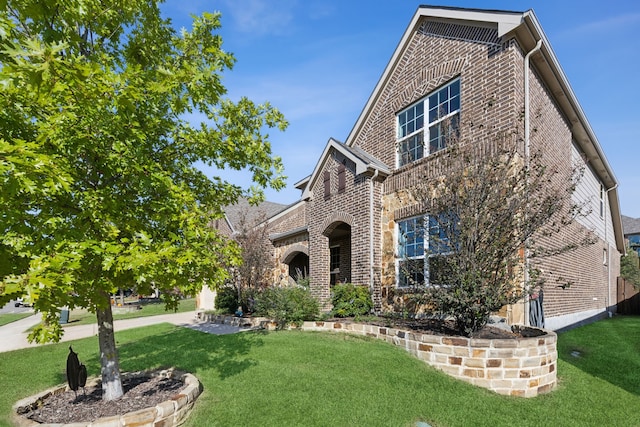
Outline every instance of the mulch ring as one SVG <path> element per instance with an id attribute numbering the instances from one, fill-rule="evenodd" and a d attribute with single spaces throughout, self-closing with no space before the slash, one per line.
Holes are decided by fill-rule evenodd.
<path id="1" fill-rule="evenodd" d="M 182 380 L 175 378 L 167 378 L 159 376 L 140 376 L 129 378 L 123 378 L 122 383 L 124 395 L 118 399 L 111 401 L 102 401 L 102 385 L 100 380 L 94 385 L 86 387 L 83 393 L 82 388 L 75 393 L 70 390 L 49 396 L 40 407 L 28 414 L 27 418 L 40 423 L 55 424 L 64 424 L 80 422 L 90 422 L 101 418 L 120 415 L 150 407 L 154 407 L 176 395 L 185 386 Z"/>

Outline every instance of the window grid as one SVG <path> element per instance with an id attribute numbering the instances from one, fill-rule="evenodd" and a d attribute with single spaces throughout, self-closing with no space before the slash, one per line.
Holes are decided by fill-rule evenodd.
<path id="1" fill-rule="evenodd" d="M 459 134 L 460 86 L 460 80 L 457 79 L 428 96 L 424 99 L 402 111 L 397 116 L 398 160 L 398 166 L 402 166 L 417 160 L 425 156 L 446 148 L 447 142 L 450 138 Z M 426 154 L 424 149 L 425 135 L 428 131 L 428 151 Z M 428 108 L 428 122 L 425 128 L 424 110 Z"/>
<path id="2" fill-rule="evenodd" d="M 441 282 L 444 278 L 437 273 L 445 268 L 445 258 L 451 251 L 447 227 L 442 225 L 448 222 L 445 216 L 438 217 L 425 215 L 406 219 L 397 223 L 398 234 L 397 247 L 397 267 L 398 287 L 404 287 L 415 285 L 422 285 L 430 283 Z"/>

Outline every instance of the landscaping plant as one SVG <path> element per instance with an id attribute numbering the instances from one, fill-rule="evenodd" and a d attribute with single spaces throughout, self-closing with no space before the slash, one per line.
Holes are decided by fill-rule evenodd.
<path id="1" fill-rule="evenodd" d="M 256 314 L 268 317 L 276 321 L 280 330 L 288 325 L 299 325 L 304 321 L 314 320 L 320 315 L 320 307 L 319 303 L 311 294 L 310 289 L 300 286 L 294 286 L 290 287 L 269 287 L 260 292 L 256 297 Z"/>
<path id="2" fill-rule="evenodd" d="M 425 215 L 415 221 L 415 227 L 401 230 L 400 238 L 420 242 L 425 241 L 423 258 L 407 258 L 402 273 L 411 285 L 406 289 L 415 303 L 415 309 L 424 309 L 454 319 L 459 333 L 468 336 L 485 326 L 491 314 L 506 305 L 515 303 L 544 284 L 544 278 L 534 261 L 541 258 L 561 254 L 593 242 L 593 236 L 587 233 L 574 235 L 572 240 L 565 240 L 556 246 L 549 246 L 551 238 L 584 213 L 582 207 L 571 199 L 583 171 L 575 167 L 565 170 L 545 157 L 547 148 L 542 148 L 525 156 L 522 142 L 517 133 L 505 135 L 485 145 L 465 142 L 457 139 L 454 132 L 448 143 L 446 154 L 442 161 L 442 175 L 426 178 L 409 192 L 417 204 L 424 207 Z"/>
<path id="3" fill-rule="evenodd" d="M 369 314 L 373 308 L 373 304 L 368 286 L 358 286 L 351 283 L 344 284 L 337 284 L 332 287 L 331 299 L 333 308 L 332 315 L 336 317 L 352 317 Z"/>
<path id="4" fill-rule="evenodd" d="M 123 393 L 109 295 L 120 289 L 135 287 L 140 294 L 151 294 L 158 288 L 168 309 L 176 308 L 181 294 L 194 295 L 205 283 L 214 288 L 228 279 L 228 267 L 240 263 L 238 248 L 210 226 L 222 216 L 222 207 L 234 203 L 241 195 L 258 202 L 265 187 L 284 188 L 281 159 L 273 154 L 265 131 L 269 128 L 284 130 L 287 124 L 281 113 L 267 103 L 259 106 L 244 97 L 234 102 L 226 98 L 221 74 L 232 67 L 236 59 L 222 48 L 219 14 L 207 13 L 195 18 L 191 29 L 174 30 L 169 20 L 162 18 L 157 0 L 95 0 L 59 2 L 28 0 L 6 0 L 0 10 L 0 80 L 3 86 L 0 101 L 0 196 L 0 305 L 23 295 L 30 295 L 35 310 L 43 314 L 43 322 L 29 336 L 39 342 L 59 340 L 63 331 L 58 322 L 61 307 L 73 308 L 84 307 L 96 314 L 104 400 L 118 399 Z M 208 176 L 194 166 L 198 162 L 220 171 L 245 169 L 256 185 L 246 190 L 219 176 Z"/>

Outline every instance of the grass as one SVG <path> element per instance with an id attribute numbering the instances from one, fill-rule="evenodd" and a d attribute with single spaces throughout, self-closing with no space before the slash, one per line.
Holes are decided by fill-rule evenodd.
<path id="1" fill-rule="evenodd" d="M 114 320 L 117 320 L 166 314 L 172 312 L 167 312 L 163 303 L 148 303 L 142 305 L 142 309 L 130 312 L 122 313 L 114 313 L 113 316 Z M 69 323 L 62 326 L 73 326 L 96 323 L 96 315 L 84 309 L 78 309 L 76 310 L 72 310 L 69 315 Z M 179 306 L 177 312 L 181 312 L 194 311 L 196 304 L 195 298 L 188 298 L 181 301 Z"/>
<path id="2" fill-rule="evenodd" d="M 640 317 L 617 317 L 561 334 L 559 338 L 558 387 L 553 393 L 530 399 L 505 397 L 455 380 L 417 360 L 401 349 L 373 339 L 339 334 L 287 331 L 264 333 L 254 332 L 217 336 L 165 324 L 118 332 L 116 336 L 121 358 L 121 370 L 126 371 L 171 366 L 192 372 L 201 380 L 204 390 L 185 426 L 298 426 L 414 426 L 417 421 L 424 421 L 434 426 L 535 426 L 546 425 L 569 426 L 640 426 L 640 389 L 637 380 L 640 376 L 640 363 L 637 356 L 640 349 Z M 12 402 L 64 381 L 64 368 L 68 347 L 67 343 L 5 353 L 0 364 L 0 425 L 8 419 Z M 92 375 L 98 375 L 97 339 L 93 337 L 74 342 L 73 347 Z"/>
<path id="3" fill-rule="evenodd" d="M 10 313 L 0 314 L 0 326 L 2 326 L 13 322 L 30 316 L 34 314 L 31 312 L 25 312 L 23 313 Z"/>

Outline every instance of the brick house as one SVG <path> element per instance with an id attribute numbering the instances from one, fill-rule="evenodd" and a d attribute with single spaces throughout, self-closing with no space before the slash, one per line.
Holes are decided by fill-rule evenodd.
<path id="1" fill-rule="evenodd" d="M 301 192 L 300 200 L 271 216 L 268 221 L 276 266 L 274 281 L 290 280 L 295 270 L 308 269 L 312 290 L 328 310 L 331 286 L 337 282 L 348 282 L 370 286 L 376 307 L 381 308 L 389 291 L 400 286 L 398 228 L 422 213 L 419 207 L 408 199 L 404 191 L 425 176 L 437 176 L 439 158 L 447 151 L 441 124 L 444 119 L 455 124 L 461 139 L 481 143 L 499 132 L 516 128 L 530 135 L 526 143 L 534 147 L 543 142 L 553 147 L 546 157 L 567 169 L 576 164 L 584 167 L 585 174 L 572 197 L 591 206 L 590 213 L 563 231 L 557 238 L 564 239 L 580 231 L 592 233 L 597 243 L 548 260 L 542 266 L 550 284 L 559 276 L 571 280 L 572 287 L 545 287 L 544 311 L 547 328 L 558 329 L 615 311 L 619 256 L 624 249 L 616 178 L 583 112 L 533 11 L 509 12 L 442 7 L 420 6 L 411 20 L 388 64 L 345 142 L 330 139 L 310 175 L 295 185 Z M 527 303 L 523 302 L 503 312 L 509 324 L 527 323 Z"/>

